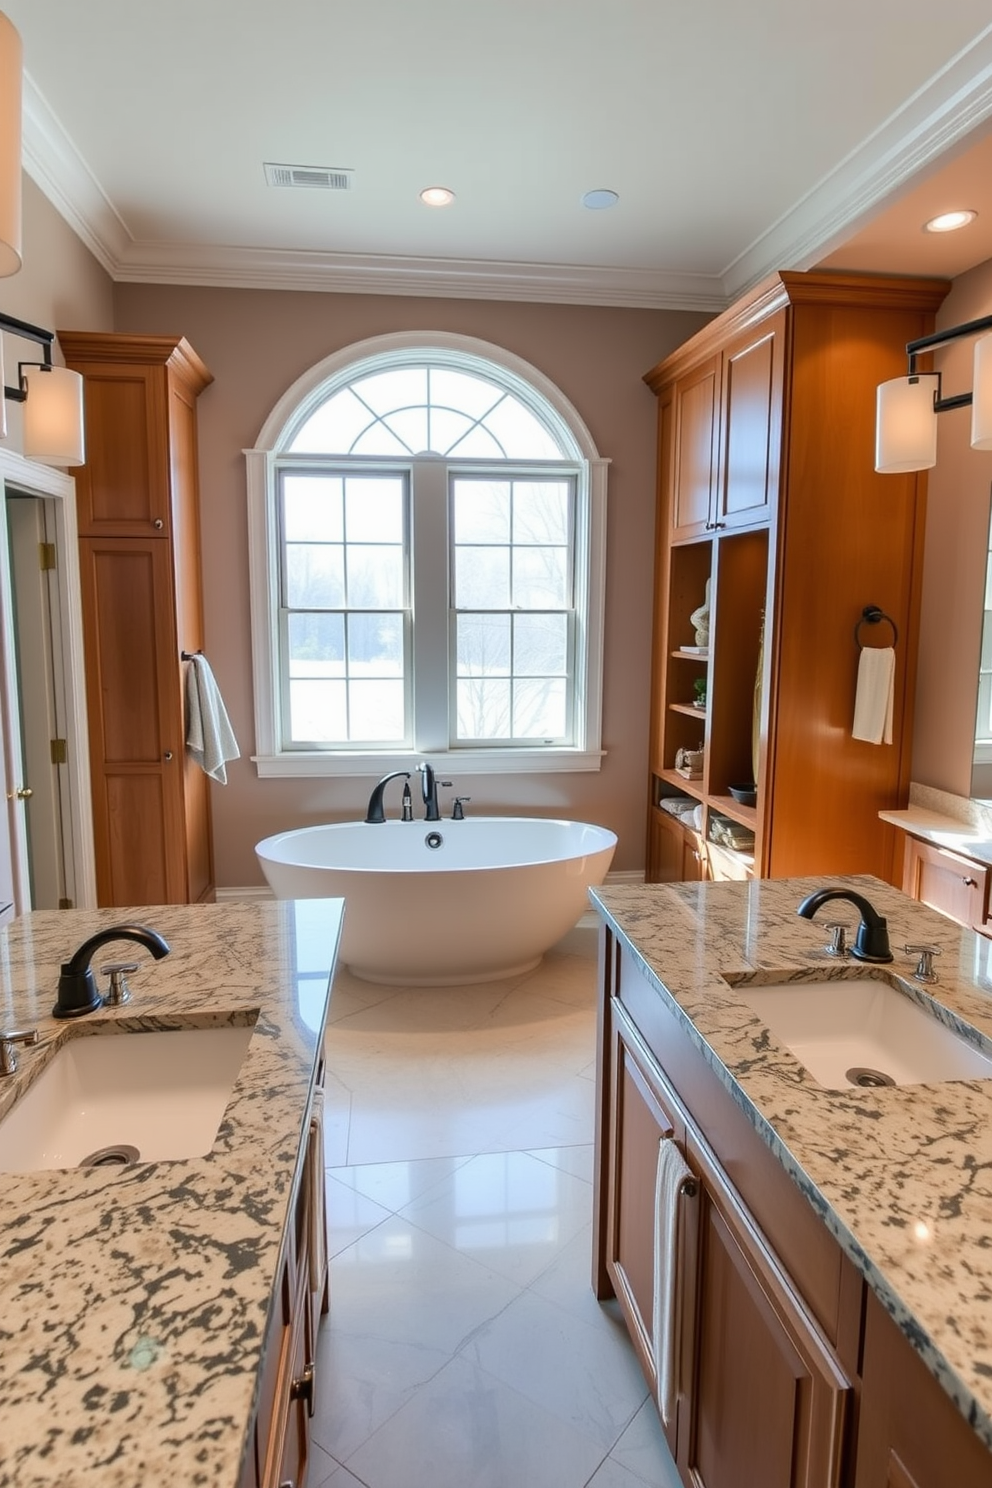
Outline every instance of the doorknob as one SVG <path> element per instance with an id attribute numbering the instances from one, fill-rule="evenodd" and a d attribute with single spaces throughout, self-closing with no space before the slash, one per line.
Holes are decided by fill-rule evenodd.
<path id="1" fill-rule="evenodd" d="M 19 787 L 13 792 L 8 794 L 8 799 L 28 800 L 32 798 L 33 794 L 33 790 L 29 787 Z"/>

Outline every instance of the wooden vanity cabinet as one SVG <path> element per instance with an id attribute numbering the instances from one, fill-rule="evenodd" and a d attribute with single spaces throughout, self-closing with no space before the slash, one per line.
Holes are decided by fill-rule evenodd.
<path id="1" fill-rule="evenodd" d="M 319 1190 L 306 1179 L 311 1166 L 312 1144 L 320 1142 L 312 1121 L 299 1187 L 292 1208 L 260 1369 L 255 1418 L 249 1439 L 239 1488 L 304 1488 L 310 1454 L 310 1420 L 314 1406 L 316 1338 L 321 1314 L 328 1310 L 325 1198 L 323 1168 L 319 1166 Z M 311 1249 L 314 1223 L 324 1227 L 323 1259 L 315 1264 Z"/>
<path id="2" fill-rule="evenodd" d="M 198 902 L 213 897 L 209 780 L 186 756 L 182 651 L 199 650 L 203 639 L 195 401 L 212 376 L 184 338 L 58 331 L 67 366 L 84 377 L 86 461 L 75 473 L 97 889 L 100 906 Z"/>
<path id="3" fill-rule="evenodd" d="M 859 1425 L 855 1488 L 974 1488 L 987 1488 L 992 1481 L 992 1454 L 974 1432 L 873 1294 L 868 1292 L 864 1344 L 862 1403 Z"/>
<path id="4" fill-rule="evenodd" d="M 671 866 L 656 855 L 667 845 L 652 827 L 660 791 L 678 786 L 674 760 L 680 747 L 705 749 L 703 838 L 709 843 L 723 818 L 753 834 L 753 848 L 735 848 L 743 877 L 869 872 L 896 884 L 900 875 L 896 835 L 877 813 L 908 798 L 916 652 L 924 542 L 925 474 L 876 475 L 873 450 L 876 385 L 904 372 L 906 342 L 931 331 L 947 282 L 846 274 L 781 272 L 715 319 L 645 376 L 658 398 L 658 486 L 647 881 L 665 879 Z M 851 739 L 859 653 L 855 629 L 868 605 L 879 606 L 898 628 L 893 744 L 882 747 Z M 707 709 L 692 727 L 685 714 L 684 680 L 694 664 L 677 658 L 694 637 L 689 614 L 702 604 L 707 577 L 711 582 Z M 864 625 L 859 639 L 867 644 L 890 644 L 890 628 Z M 757 785 L 756 806 L 736 802 L 729 786 Z M 721 875 L 723 859 L 717 854 L 709 871 Z"/>
<path id="5" fill-rule="evenodd" d="M 683 1480 L 692 1488 L 814 1488 L 842 1488 L 848 1481 L 862 1284 L 848 1261 L 775 1162 L 630 957 L 607 929 L 602 935 L 594 1280 L 598 1296 L 617 1295 L 646 1379 L 657 1394 L 652 1331 L 655 1233 L 654 1180 L 660 1138 L 673 1136 L 697 1180 L 695 1195 L 680 1200 L 676 1294 L 678 1383 L 676 1411 L 663 1428 Z"/>

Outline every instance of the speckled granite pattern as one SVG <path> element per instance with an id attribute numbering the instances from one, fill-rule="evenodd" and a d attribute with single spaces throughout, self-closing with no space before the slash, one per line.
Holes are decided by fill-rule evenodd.
<path id="1" fill-rule="evenodd" d="M 977 1432 L 992 1447 L 992 1080 L 837 1091 L 822 1088 L 735 994 L 730 982 L 864 976 L 864 966 L 823 956 L 823 926 L 796 917 L 796 905 L 824 880 L 800 880 L 600 888 L 591 897 L 662 996 L 667 994 L 697 1047 Z M 922 941 L 941 947 L 938 984 L 926 990 L 942 1004 L 945 1021 L 967 1023 L 992 1044 L 992 944 L 870 877 L 829 881 L 858 889 L 886 916 L 895 960 L 889 969 L 908 978 L 916 961 L 901 946 Z M 858 924 L 854 908 L 834 901 L 825 917 Z"/>
<path id="2" fill-rule="evenodd" d="M 19 1073 L 0 1082 L 0 1115 L 38 1073 L 57 1043 L 111 1021 L 133 1029 L 243 1022 L 257 1013 L 254 1033 L 213 1150 L 203 1158 L 123 1168 L 0 1174 L 0 1480 L 1 1488 L 120 1488 L 170 1483 L 235 1488 L 252 1411 L 260 1353 L 292 1195 L 302 1165 L 302 1146 L 340 925 L 341 900 L 195 906 L 31 914 L 0 931 L 0 1029 L 38 1027 L 45 1045 L 21 1052 Z M 161 932 L 172 952 L 159 963 L 122 942 L 97 951 L 94 969 L 120 952 L 137 951 L 131 1003 L 68 1023 L 50 1018 L 60 963 L 96 929 L 137 919 Z"/>

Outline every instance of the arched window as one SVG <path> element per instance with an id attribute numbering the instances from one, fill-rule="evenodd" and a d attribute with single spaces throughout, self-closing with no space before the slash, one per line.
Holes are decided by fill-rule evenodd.
<path id="1" fill-rule="evenodd" d="M 487 344 L 444 335 L 400 335 L 363 343 L 326 360 L 291 387 L 268 419 L 255 449 L 247 452 L 258 770 L 263 775 L 363 773 L 408 764 L 412 755 L 456 760 L 460 773 L 599 766 L 606 462 L 599 459 L 585 425 L 560 392 L 532 367 Z"/>

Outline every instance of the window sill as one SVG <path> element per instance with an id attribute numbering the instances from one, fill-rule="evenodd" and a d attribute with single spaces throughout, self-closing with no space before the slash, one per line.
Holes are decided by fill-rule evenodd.
<path id="1" fill-rule="evenodd" d="M 429 751 L 423 754 L 406 752 L 389 754 L 305 752 L 252 756 L 259 778 L 316 777 L 379 777 L 394 770 L 415 769 L 420 759 L 427 758 L 437 773 L 450 772 L 458 777 L 504 774 L 526 774 L 599 771 L 605 750 L 541 749 L 483 750 Z"/>

